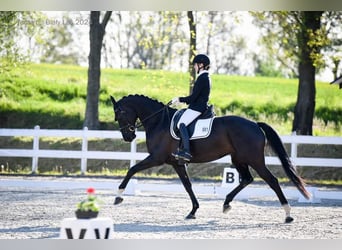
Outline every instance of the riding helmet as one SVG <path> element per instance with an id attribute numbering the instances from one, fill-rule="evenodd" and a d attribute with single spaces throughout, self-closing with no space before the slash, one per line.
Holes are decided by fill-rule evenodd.
<path id="1" fill-rule="evenodd" d="M 198 56 L 197 54 L 193 60 L 193 64 L 198 63 L 203 63 L 204 67 L 208 66 L 209 64 L 210 66 L 210 61 L 209 57 L 204 54 L 198 54 Z"/>

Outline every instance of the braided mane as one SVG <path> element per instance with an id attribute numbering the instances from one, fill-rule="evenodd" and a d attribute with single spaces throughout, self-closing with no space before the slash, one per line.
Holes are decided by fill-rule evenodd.
<path id="1" fill-rule="evenodd" d="M 125 96 L 119 101 L 126 101 L 131 98 L 132 98 L 136 99 L 135 98 L 147 100 L 155 103 L 156 104 L 160 105 L 165 106 L 165 104 L 157 100 L 151 98 L 144 95 L 136 94 L 131 94 L 127 96 Z"/>

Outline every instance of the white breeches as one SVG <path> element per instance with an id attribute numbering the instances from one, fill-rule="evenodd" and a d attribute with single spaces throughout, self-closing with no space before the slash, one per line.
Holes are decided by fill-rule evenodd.
<path id="1" fill-rule="evenodd" d="M 181 123 L 183 123 L 187 126 L 195 119 L 199 116 L 201 115 L 201 113 L 197 111 L 190 109 L 186 109 L 182 116 L 181 117 L 178 123 L 177 124 L 177 128 L 179 128 Z"/>

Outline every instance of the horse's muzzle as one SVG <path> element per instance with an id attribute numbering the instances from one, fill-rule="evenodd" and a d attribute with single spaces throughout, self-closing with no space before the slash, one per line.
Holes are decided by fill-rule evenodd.
<path id="1" fill-rule="evenodd" d="M 136 134 L 134 133 L 131 133 L 123 135 L 123 137 L 124 141 L 128 142 L 132 142 L 136 137 Z"/>

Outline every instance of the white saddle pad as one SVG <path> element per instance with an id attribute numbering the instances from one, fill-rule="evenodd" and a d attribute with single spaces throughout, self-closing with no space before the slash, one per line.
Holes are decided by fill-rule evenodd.
<path id="1" fill-rule="evenodd" d="M 210 134 L 212 126 L 213 121 L 215 117 L 212 118 L 196 120 L 194 131 L 191 137 L 190 136 L 190 140 L 200 139 L 207 138 Z M 173 129 L 174 125 L 174 121 L 173 117 L 171 123 L 170 128 L 170 132 L 173 138 L 177 140 L 180 140 L 179 136 L 176 135 Z"/>

